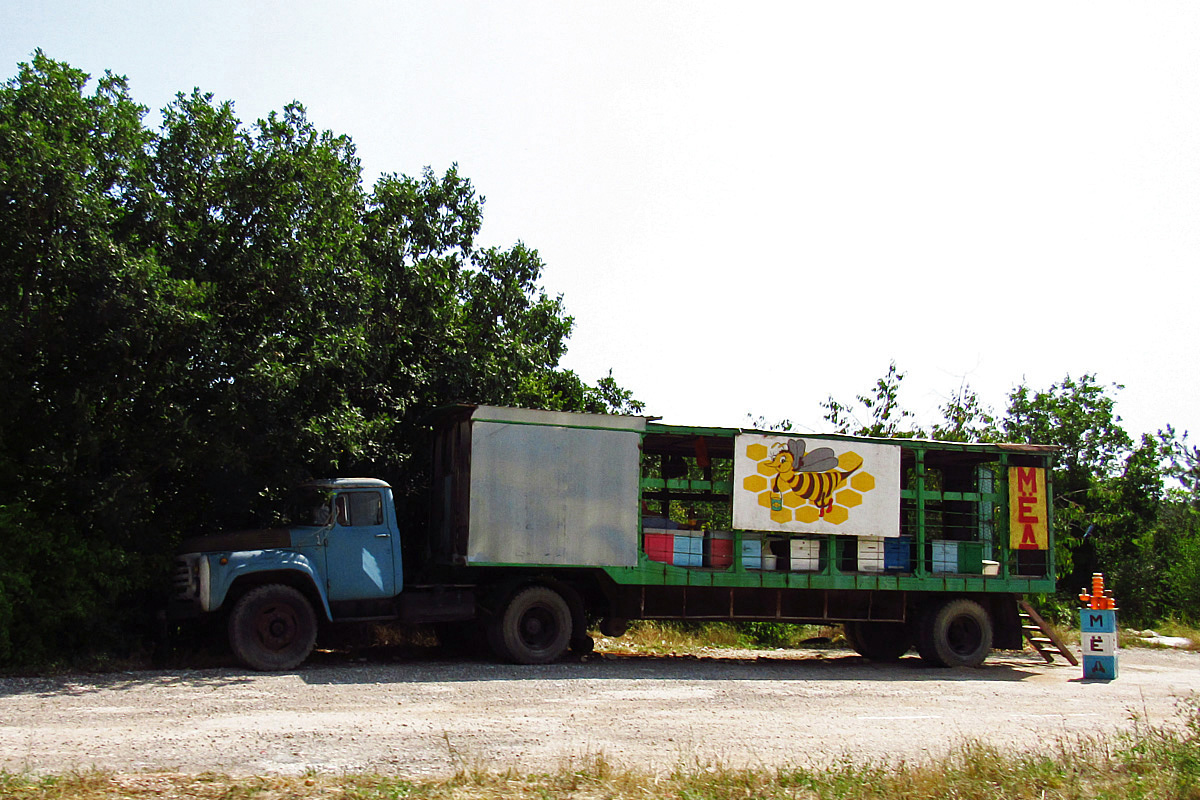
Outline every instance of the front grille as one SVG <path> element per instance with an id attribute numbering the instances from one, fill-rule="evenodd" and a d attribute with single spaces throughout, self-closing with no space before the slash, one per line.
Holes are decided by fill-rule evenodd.
<path id="1" fill-rule="evenodd" d="M 198 591 L 198 567 L 195 561 L 184 558 L 176 558 L 173 573 L 173 582 L 176 598 L 194 598 Z"/>

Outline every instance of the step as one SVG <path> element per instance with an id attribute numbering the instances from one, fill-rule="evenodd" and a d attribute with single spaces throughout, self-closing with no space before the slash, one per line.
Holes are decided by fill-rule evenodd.
<path id="1" fill-rule="evenodd" d="M 1078 661 L 1067 645 L 1058 639 L 1050 626 L 1043 621 L 1029 603 L 1023 599 L 1018 599 L 1018 614 L 1022 627 L 1023 634 L 1035 650 L 1049 663 L 1053 662 L 1053 653 L 1061 656 L 1074 666 L 1078 666 Z M 1045 636 L 1034 635 L 1039 633 Z"/>

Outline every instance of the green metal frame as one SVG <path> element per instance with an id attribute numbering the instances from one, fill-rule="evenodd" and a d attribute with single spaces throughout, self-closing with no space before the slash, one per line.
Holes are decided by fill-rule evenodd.
<path id="1" fill-rule="evenodd" d="M 1016 576 L 1011 573 L 1008 527 L 1007 469 L 1010 465 L 1010 447 L 911 440 L 888 440 L 841 436 L 821 437 L 899 445 L 914 452 L 916 469 L 912 488 L 901 489 L 901 499 L 915 503 L 916 520 L 915 543 L 917 556 L 911 573 L 851 573 L 838 570 L 838 543 L 856 541 L 856 537 L 831 535 L 805 536 L 821 540 L 822 568 L 819 572 L 778 572 L 746 569 L 742 562 L 742 539 L 749 531 L 733 530 L 733 564 L 726 568 L 683 567 L 650 560 L 642 549 L 636 567 L 607 567 L 602 569 L 619 585 L 746 587 L 841 590 L 882 590 L 936 592 L 1041 593 L 1054 591 L 1054 546 L 1049 455 L 1041 456 L 1047 469 L 1047 502 L 1050 536 L 1045 577 Z M 930 573 L 925 564 L 928 504 L 938 501 L 962 501 L 992 504 L 992 545 L 1001 570 L 997 576 Z M 990 492 L 942 492 L 926 486 L 925 456 L 928 451 L 957 451 L 994 455 L 1000 470 Z M 666 490 L 724 495 L 732 505 L 733 483 L 729 481 L 706 481 L 642 477 L 641 492 Z M 650 423 L 646 434 L 732 438 L 742 431 L 735 429 L 670 426 Z"/>

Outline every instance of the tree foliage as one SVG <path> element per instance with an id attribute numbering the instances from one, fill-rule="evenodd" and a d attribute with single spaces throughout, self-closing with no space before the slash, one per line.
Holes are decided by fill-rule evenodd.
<path id="1" fill-rule="evenodd" d="M 899 399 L 900 387 L 906 373 L 899 371 L 894 361 L 889 363 L 886 373 L 876 381 L 869 391 L 856 397 L 854 403 L 843 403 L 830 397 L 820 404 L 826 411 L 824 418 L 837 433 L 857 436 L 878 437 L 911 438 L 923 435 L 922 430 L 917 426 L 915 414 L 902 406 Z"/>
<path id="2" fill-rule="evenodd" d="M 1147 622 L 1169 615 L 1196 617 L 1200 599 L 1200 450 L 1168 426 L 1156 436 L 1144 436 L 1136 444 L 1126 431 L 1116 410 L 1116 394 L 1122 386 L 1101 384 L 1092 373 L 1077 377 L 1068 376 L 1043 391 L 1021 383 L 1010 391 L 1004 412 L 998 415 L 985 405 L 964 381 L 940 409 L 941 419 L 932 423 L 930 436 L 944 441 L 1007 441 L 1057 445 L 1059 449 L 1053 476 L 1057 566 L 1060 589 L 1068 599 L 1090 583 L 1091 571 L 1106 573 L 1127 619 Z M 845 404 L 831 398 L 824 403 L 826 419 L 838 433 L 878 436 L 924 436 L 915 416 L 902 407 L 899 397 L 904 375 L 893 362 L 868 392 Z"/>
<path id="3" fill-rule="evenodd" d="M 0 363 L 10 381 L 0 403 L 0 663 L 77 655 L 124 638 L 167 578 L 169 556 L 180 537 L 225 526 L 269 522 L 277 494 L 304 476 L 358 473 L 384 477 L 403 491 L 421 486 L 423 418 L 436 407 L 458 401 L 597 411 L 641 409 L 610 375 L 593 386 L 559 365 L 573 324 L 561 301 L 539 288 L 543 265 L 534 248 L 477 246 L 484 201 L 454 167 L 442 175 L 386 175 L 366 192 L 352 140 L 315 127 L 298 103 L 247 126 L 231 106 L 197 90 L 174 98 L 158 130 L 149 129 L 123 78 L 107 73 L 96 81 L 38 51 L 0 90 L 0 311 Z"/>

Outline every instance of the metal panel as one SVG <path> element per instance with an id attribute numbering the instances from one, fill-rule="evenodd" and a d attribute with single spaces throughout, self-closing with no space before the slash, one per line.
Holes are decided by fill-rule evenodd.
<path id="1" fill-rule="evenodd" d="M 471 446 L 470 530 L 467 557 L 469 563 L 541 564 L 595 566 L 636 566 L 638 552 L 640 431 L 645 422 L 643 418 L 617 417 L 508 409 L 480 408 L 473 415 Z"/>

